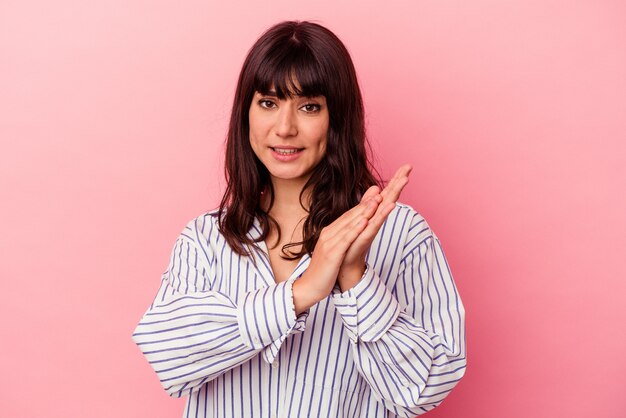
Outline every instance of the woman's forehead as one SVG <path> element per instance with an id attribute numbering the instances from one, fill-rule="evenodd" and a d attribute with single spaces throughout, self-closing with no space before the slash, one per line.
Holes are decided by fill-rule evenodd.
<path id="1" fill-rule="evenodd" d="M 276 83 L 272 82 L 268 85 L 266 89 L 263 89 L 263 86 L 260 86 L 259 90 L 266 94 L 278 95 L 277 93 L 283 93 L 279 95 L 298 96 L 303 94 L 302 87 L 295 75 L 290 78 L 284 80 L 278 87 L 278 92 L 277 91 Z"/>
<path id="2" fill-rule="evenodd" d="M 255 90 L 254 95 L 257 96 L 267 96 L 274 97 L 282 99 L 290 98 L 294 99 L 301 98 L 325 98 L 325 96 L 321 94 L 300 94 L 295 92 L 291 92 L 285 97 L 279 97 L 275 89 L 271 86 L 267 91 L 263 92 L 264 91 Z"/>
<path id="3" fill-rule="evenodd" d="M 294 69 L 285 74 L 280 71 L 271 75 L 267 73 L 255 80 L 255 90 L 265 94 L 272 94 L 282 99 L 286 97 L 295 97 L 299 96 L 306 97 L 315 97 L 323 95 L 326 89 L 324 87 L 325 83 L 321 83 L 317 78 L 311 74 L 300 74 Z"/>

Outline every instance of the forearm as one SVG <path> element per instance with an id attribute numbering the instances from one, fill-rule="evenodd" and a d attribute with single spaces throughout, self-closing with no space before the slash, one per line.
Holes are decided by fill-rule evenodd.
<path id="1" fill-rule="evenodd" d="M 337 288 L 333 292 L 333 302 L 342 318 L 346 332 L 352 343 L 353 355 L 360 372 L 388 409 L 400 416 L 410 417 L 423 413 L 440 403 L 462 377 L 465 369 L 464 309 L 458 294 L 454 293 L 455 299 L 437 307 L 432 315 L 438 318 L 443 318 L 441 323 L 426 325 L 407 313 L 399 303 L 397 297 L 388 289 L 374 270 L 370 266 L 356 286 L 342 293 Z M 430 300 L 445 292 L 428 289 L 425 293 Z"/>
<path id="2" fill-rule="evenodd" d="M 465 352 L 453 352 L 439 336 L 419 326 L 407 315 L 401 314 L 394 325 L 379 339 L 373 342 L 359 342 L 353 345 L 353 355 L 360 372 L 374 391 L 378 393 L 385 407 L 395 412 L 398 416 L 409 417 L 422 414 L 440 404 L 464 375 L 466 368 Z"/>
<path id="3" fill-rule="evenodd" d="M 143 316 L 133 335 L 133 339 L 157 374 L 165 390 L 174 398 L 196 391 L 201 385 L 262 352 L 264 358 L 268 363 L 272 361 L 287 336 L 294 332 L 302 332 L 306 315 L 298 318 L 291 309 L 290 282 L 253 290 L 243 295 L 238 304 L 224 294 L 214 291 L 190 292 L 183 294 L 173 292 L 165 278 L 163 284 L 153 304 Z"/>
<path id="4" fill-rule="evenodd" d="M 293 283 L 292 291 L 294 307 L 296 315 L 300 315 L 314 305 L 329 296 L 335 284 L 340 286 L 342 292 L 353 287 L 361 280 L 366 268 L 365 262 L 355 265 L 343 265 L 339 268 L 334 269 L 326 264 L 321 267 L 313 260 L 303 275 Z M 326 279 L 322 279 L 323 275 L 336 278 L 334 282 Z"/>
<path id="5" fill-rule="evenodd" d="M 366 269 L 366 264 L 364 260 L 362 263 L 355 265 L 343 265 L 339 272 L 337 283 L 341 291 L 344 292 L 352 288 L 357 285 L 363 276 Z"/>
<path id="6" fill-rule="evenodd" d="M 237 321 L 237 314 L 235 305 L 223 295 L 216 292 L 190 292 L 186 294 L 169 294 L 171 288 L 166 284 L 160 292 L 151 308 L 146 311 L 131 337 L 156 373 L 163 387 L 171 397 L 179 397 L 198 388 L 203 383 L 256 355 L 259 350 L 246 346 L 243 342 Z"/>

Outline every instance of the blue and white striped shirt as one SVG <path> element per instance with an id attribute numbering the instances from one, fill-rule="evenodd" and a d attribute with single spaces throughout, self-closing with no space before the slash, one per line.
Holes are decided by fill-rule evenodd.
<path id="1" fill-rule="evenodd" d="M 264 242 L 259 243 L 262 251 L 256 251 L 257 263 L 232 251 L 217 228 L 216 218 L 208 212 L 190 221 L 177 238 L 155 299 L 139 323 L 132 337 L 149 362 L 169 395 L 175 397 L 188 396 L 183 417 L 369 417 L 411 417 L 428 411 L 439 404 L 464 375 L 466 364 L 464 309 L 439 240 L 421 215 L 407 205 L 398 203 L 375 237 L 366 259 L 367 265 L 364 275 L 356 286 L 342 293 L 337 286 L 328 297 L 296 317 L 292 296 L 292 285 L 307 268 L 311 257 L 305 254 L 289 278 L 279 283 L 275 282 Z M 253 238 L 261 236 L 258 218 L 248 234 Z"/>

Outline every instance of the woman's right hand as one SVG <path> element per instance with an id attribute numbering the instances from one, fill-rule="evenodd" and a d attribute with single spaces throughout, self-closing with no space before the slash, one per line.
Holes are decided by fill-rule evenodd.
<path id="1" fill-rule="evenodd" d="M 293 296 L 296 313 L 298 315 L 328 296 L 335 285 L 340 267 L 347 252 L 351 245 L 368 224 L 368 220 L 375 214 L 379 205 L 383 199 L 377 186 L 373 186 L 364 194 L 365 198 L 357 205 L 343 214 L 332 223 L 321 230 L 320 234 L 307 269 L 299 279 L 294 282 L 293 289 Z"/>

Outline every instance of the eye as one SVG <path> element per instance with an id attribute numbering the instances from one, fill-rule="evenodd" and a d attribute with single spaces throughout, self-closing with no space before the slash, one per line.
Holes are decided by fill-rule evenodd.
<path id="1" fill-rule="evenodd" d="M 313 113 L 317 112 L 321 110 L 321 106 L 319 104 L 309 103 L 304 105 L 303 105 L 301 109 L 302 109 L 307 113 Z"/>
<path id="2" fill-rule="evenodd" d="M 275 103 L 273 101 L 266 99 L 260 99 L 259 101 L 258 99 L 258 104 L 263 108 L 269 109 L 275 107 Z"/>

